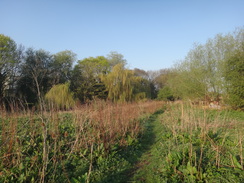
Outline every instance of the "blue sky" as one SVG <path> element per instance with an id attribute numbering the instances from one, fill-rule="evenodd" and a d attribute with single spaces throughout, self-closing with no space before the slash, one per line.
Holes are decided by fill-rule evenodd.
<path id="1" fill-rule="evenodd" d="M 203 43 L 209 38 L 213 38 L 216 34 L 233 32 L 235 28 L 244 26 L 244 0 L 154 0 L 0 0 L 0 33 L 9 36 L 19 44 L 37 49 L 43 49 L 53 53 L 65 50 L 71 50 L 77 54 L 77 58 L 81 59 L 92 56 L 94 57 L 102 55 L 106 56 L 111 50 L 123 54 L 128 63 L 131 68 L 138 68 L 146 70 L 155 70 L 172 67 L 175 62 L 184 58 L 192 46 L 194 42 Z"/>

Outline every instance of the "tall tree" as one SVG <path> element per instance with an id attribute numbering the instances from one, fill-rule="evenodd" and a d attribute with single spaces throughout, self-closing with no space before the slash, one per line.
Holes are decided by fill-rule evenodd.
<path id="1" fill-rule="evenodd" d="M 135 87 L 141 80 L 143 78 L 134 75 L 134 71 L 126 69 L 125 68 L 123 64 L 118 64 L 116 65 L 115 65 L 110 73 L 102 76 L 102 80 L 104 83 L 108 91 L 108 98 L 112 100 L 113 101 L 117 101 L 121 102 L 132 101 L 138 98 L 140 99 L 141 97 L 143 98 L 145 97 L 145 93 L 141 92 L 136 92 Z"/>
<path id="2" fill-rule="evenodd" d="M 238 30 L 238 34 L 229 34 L 225 35 L 217 34 L 213 39 L 209 39 L 205 44 L 196 44 L 192 50 L 190 50 L 186 57 L 182 62 L 175 66 L 174 73 L 174 77 L 171 77 L 169 82 L 174 95 L 178 95 L 182 98 L 201 99 L 220 100 L 220 95 L 224 94 L 226 89 L 225 85 L 224 74 L 224 66 L 227 58 L 242 44 L 240 40 L 241 36 L 235 36 L 240 35 L 243 30 Z"/>
<path id="3" fill-rule="evenodd" d="M 243 43 L 243 48 L 234 52 L 231 56 L 227 59 L 225 67 L 225 77 L 226 85 L 225 83 L 226 89 L 226 102 L 230 105 L 235 109 L 240 109 L 244 110 L 244 45 Z"/>
<path id="4" fill-rule="evenodd" d="M 78 62 L 73 71 L 71 82 L 71 88 L 77 98 L 82 102 L 86 102 L 87 100 L 91 100 L 95 97 L 102 98 L 106 98 L 107 96 L 104 84 L 101 82 L 100 75 L 103 74 L 107 74 L 108 70 L 109 70 L 109 66 L 108 62 L 106 58 L 102 56 L 95 57 L 97 58 L 92 57 L 86 58 Z"/>
<path id="5" fill-rule="evenodd" d="M 53 82 L 54 82 L 53 84 L 65 83 L 71 79 L 71 74 L 73 63 L 75 62 L 76 58 L 76 54 L 71 51 L 67 50 L 59 52 L 55 54 L 53 59 L 54 59 L 51 66 L 52 68 L 52 74 L 51 72 Z"/>
<path id="6" fill-rule="evenodd" d="M 110 52 L 107 56 L 107 58 L 110 68 L 111 71 L 113 67 L 118 64 L 121 64 L 125 66 L 127 63 L 126 59 L 123 58 L 125 57 L 121 54 L 115 51 Z"/>
<path id="7" fill-rule="evenodd" d="M 136 94 L 137 93 L 145 92 L 143 93 L 147 94 L 144 96 L 147 98 L 153 99 L 156 98 L 157 94 L 155 93 L 157 93 L 155 85 L 153 80 L 151 80 L 151 79 L 148 72 L 141 69 L 135 68 L 134 71 L 134 75 L 141 78 L 140 82 L 139 80 L 136 87 L 135 86 L 135 90 L 137 90 Z"/>
<path id="8" fill-rule="evenodd" d="M 22 97 L 29 103 L 34 103 L 39 102 L 40 106 L 41 110 L 42 108 L 44 94 L 51 88 L 52 84 L 50 74 L 52 70 L 51 66 L 53 61 L 53 57 L 50 53 L 43 50 L 35 50 L 31 48 L 29 48 L 25 53 L 25 62 L 22 64 L 21 69 L 21 77 L 18 83 L 18 85 L 21 97 Z"/>
<path id="9" fill-rule="evenodd" d="M 9 95 L 14 86 L 17 74 L 18 65 L 21 60 L 21 52 L 22 50 L 20 46 L 18 49 L 18 47 L 14 41 L 9 37 L 2 34 L 0 34 L 0 101 L 5 97 Z"/>

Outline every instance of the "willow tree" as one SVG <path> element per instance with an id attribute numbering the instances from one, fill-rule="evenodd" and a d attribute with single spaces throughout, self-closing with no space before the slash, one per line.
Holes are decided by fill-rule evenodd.
<path id="1" fill-rule="evenodd" d="M 141 77 L 139 77 L 135 76 L 133 71 L 131 70 L 125 69 L 123 64 L 119 64 L 115 65 L 110 73 L 106 75 L 102 75 L 101 79 L 104 83 L 108 91 L 108 98 L 113 101 L 117 101 L 122 102 L 131 101 L 135 100 L 139 96 L 144 96 L 143 93 L 135 93 L 135 87 L 137 83 L 141 80 Z"/>
<path id="2" fill-rule="evenodd" d="M 70 84 L 68 83 L 64 83 L 66 84 L 61 84 L 55 85 L 49 90 L 45 96 L 45 98 L 51 106 L 52 106 L 59 109 L 66 109 L 66 110 L 71 108 L 74 107 L 75 103 L 75 101 L 73 97 L 73 94 L 69 89 Z"/>

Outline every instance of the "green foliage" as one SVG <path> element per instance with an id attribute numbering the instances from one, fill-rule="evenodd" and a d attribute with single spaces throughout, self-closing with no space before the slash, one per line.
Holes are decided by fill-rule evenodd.
<path id="1" fill-rule="evenodd" d="M 238 108 L 244 110 L 244 62 L 243 64 L 244 58 L 244 48 L 241 48 L 243 49 L 237 51 L 233 54 L 228 59 L 226 62 L 226 67 L 225 76 L 227 92 L 226 103 L 230 104 L 233 108 L 238 109 Z"/>
<path id="2" fill-rule="evenodd" d="M 104 84 L 101 82 L 100 75 L 105 74 L 107 73 L 109 68 L 109 64 L 106 58 L 102 56 L 99 56 L 95 58 L 92 57 L 81 60 L 75 67 L 72 74 L 71 83 L 71 88 L 75 95 L 81 102 L 85 102 L 91 100 L 95 98 L 100 98 L 105 99 L 107 96 L 106 90 Z"/>
<path id="3" fill-rule="evenodd" d="M 244 178 L 242 157 L 243 128 L 242 121 L 237 122 L 233 124 L 236 119 L 240 119 L 236 113 L 236 111 L 229 112 L 225 111 L 205 111 L 198 109 L 187 108 L 187 106 L 182 107 L 178 107 L 174 106 L 170 107 L 160 116 L 161 122 L 157 120 L 153 121 L 154 125 L 153 129 L 154 138 L 154 142 L 149 150 L 141 159 L 142 164 L 134 175 L 131 181 L 138 182 L 224 182 L 243 182 Z M 227 128 L 231 122 L 228 120 L 232 121 L 232 128 Z M 230 120 L 226 116 L 231 117 Z M 208 129 L 205 125 L 209 125 Z"/>
<path id="4" fill-rule="evenodd" d="M 133 71 L 125 69 L 123 64 L 119 64 L 115 66 L 114 66 L 112 70 L 109 74 L 100 76 L 105 85 L 108 91 L 108 98 L 113 101 L 126 102 L 130 101 L 134 101 L 136 98 L 139 99 L 145 96 L 145 94 L 141 93 L 143 91 L 136 92 L 135 89 L 138 84 L 142 81 L 142 78 L 134 75 Z"/>
<path id="5" fill-rule="evenodd" d="M 126 60 L 125 60 L 123 55 L 118 53 L 114 51 L 113 51 L 109 53 L 106 58 L 107 58 L 110 68 L 111 71 L 113 67 L 118 64 L 122 64 L 124 67 L 127 63 Z"/>
<path id="6" fill-rule="evenodd" d="M 53 61 L 52 59 L 52 55 L 50 53 L 43 50 L 35 50 L 31 48 L 29 48 L 25 53 L 25 61 L 21 66 L 21 76 L 19 80 L 18 81 L 18 87 L 19 94 L 18 92 L 19 97 L 28 103 L 43 103 L 43 97 L 48 90 L 52 87 L 52 78 L 50 74 L 51 73 L 51 69 L 50 68 Z"/>
<path id="7" fill-rule="evenodd" d="M 217 35 L 213 38 L 208 40 L 205 44 L 196 44 L 193 49 L 189 51 L 186 57 L 182 62 L 175 66 L 174 74 L 169 78 L 168 83 L 174 94 L 174 95 L 184 99 L 203 100 L 207 97 L 213 100 L 219 100 L 220 96 L 225 94 L 228 84 L 224 78 L 226 70 L 225 67 L 225 63 L 231 54 L 242 47 L 243 41 L 243 29 L 241 29 L 236 32 L 232 34 L 222 35 Z"/>
<path id="8" fill-rule="evenodd" d="M 163 88 L 159 90 L 157 99 L 160 100 L 169 101 L 173 101 L 174 99 L 172 92 L 170 88 L 171 87 L 166 86 L 164 87 Z"/>
<path id="9" fill-rule="evenodd" d="M 19 58 L 20 54 L 16 44 L 11 38 L 2 34 L 0 34 L 0 102 L 2 102 L 2 99 L 12 94 L 11 90 L 13 90 L 13 87 L 16 81 L 15 78 L 16 74 L 17 76 L 16 67 L 17 67 L 20 60 Z"/>
<path id="10" fill-rule="evenodd" d="M 76 54 L 71 51 L 67 50 L 56 53 L 53 57 L 54 57 L 53 63 L 51 65 L 52 70 L 51 75 L 53 82 L 53 84 L 65 83 L 71 79 L 71 73 L 73 64 L 76 58 Z"/>
<path id="11" fill-rule="evenodd" d="M 70 109 L 74 107 L 75 103 L 75 101 L 73 97 L 73 93 L 71 92 L 70 92 L 69 88 L 70 84 L 69 83 L 65 83 L 65 84 L 54 85 L 47 93 L 45 96 L 45 98 L 50 104 L 56 108 L 61 109 Z"/>

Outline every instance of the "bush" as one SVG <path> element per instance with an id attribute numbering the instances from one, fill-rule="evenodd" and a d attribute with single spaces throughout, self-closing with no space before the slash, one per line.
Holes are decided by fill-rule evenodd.
<path id="1" fill-rule="evenodd" d="M 174 99 L 174 97 L 171 90 L 168 86 L 166 86 L 161 89 L 159 91 L 157 99 L 160 100 L 169 101 L 173 101 Z"/>

